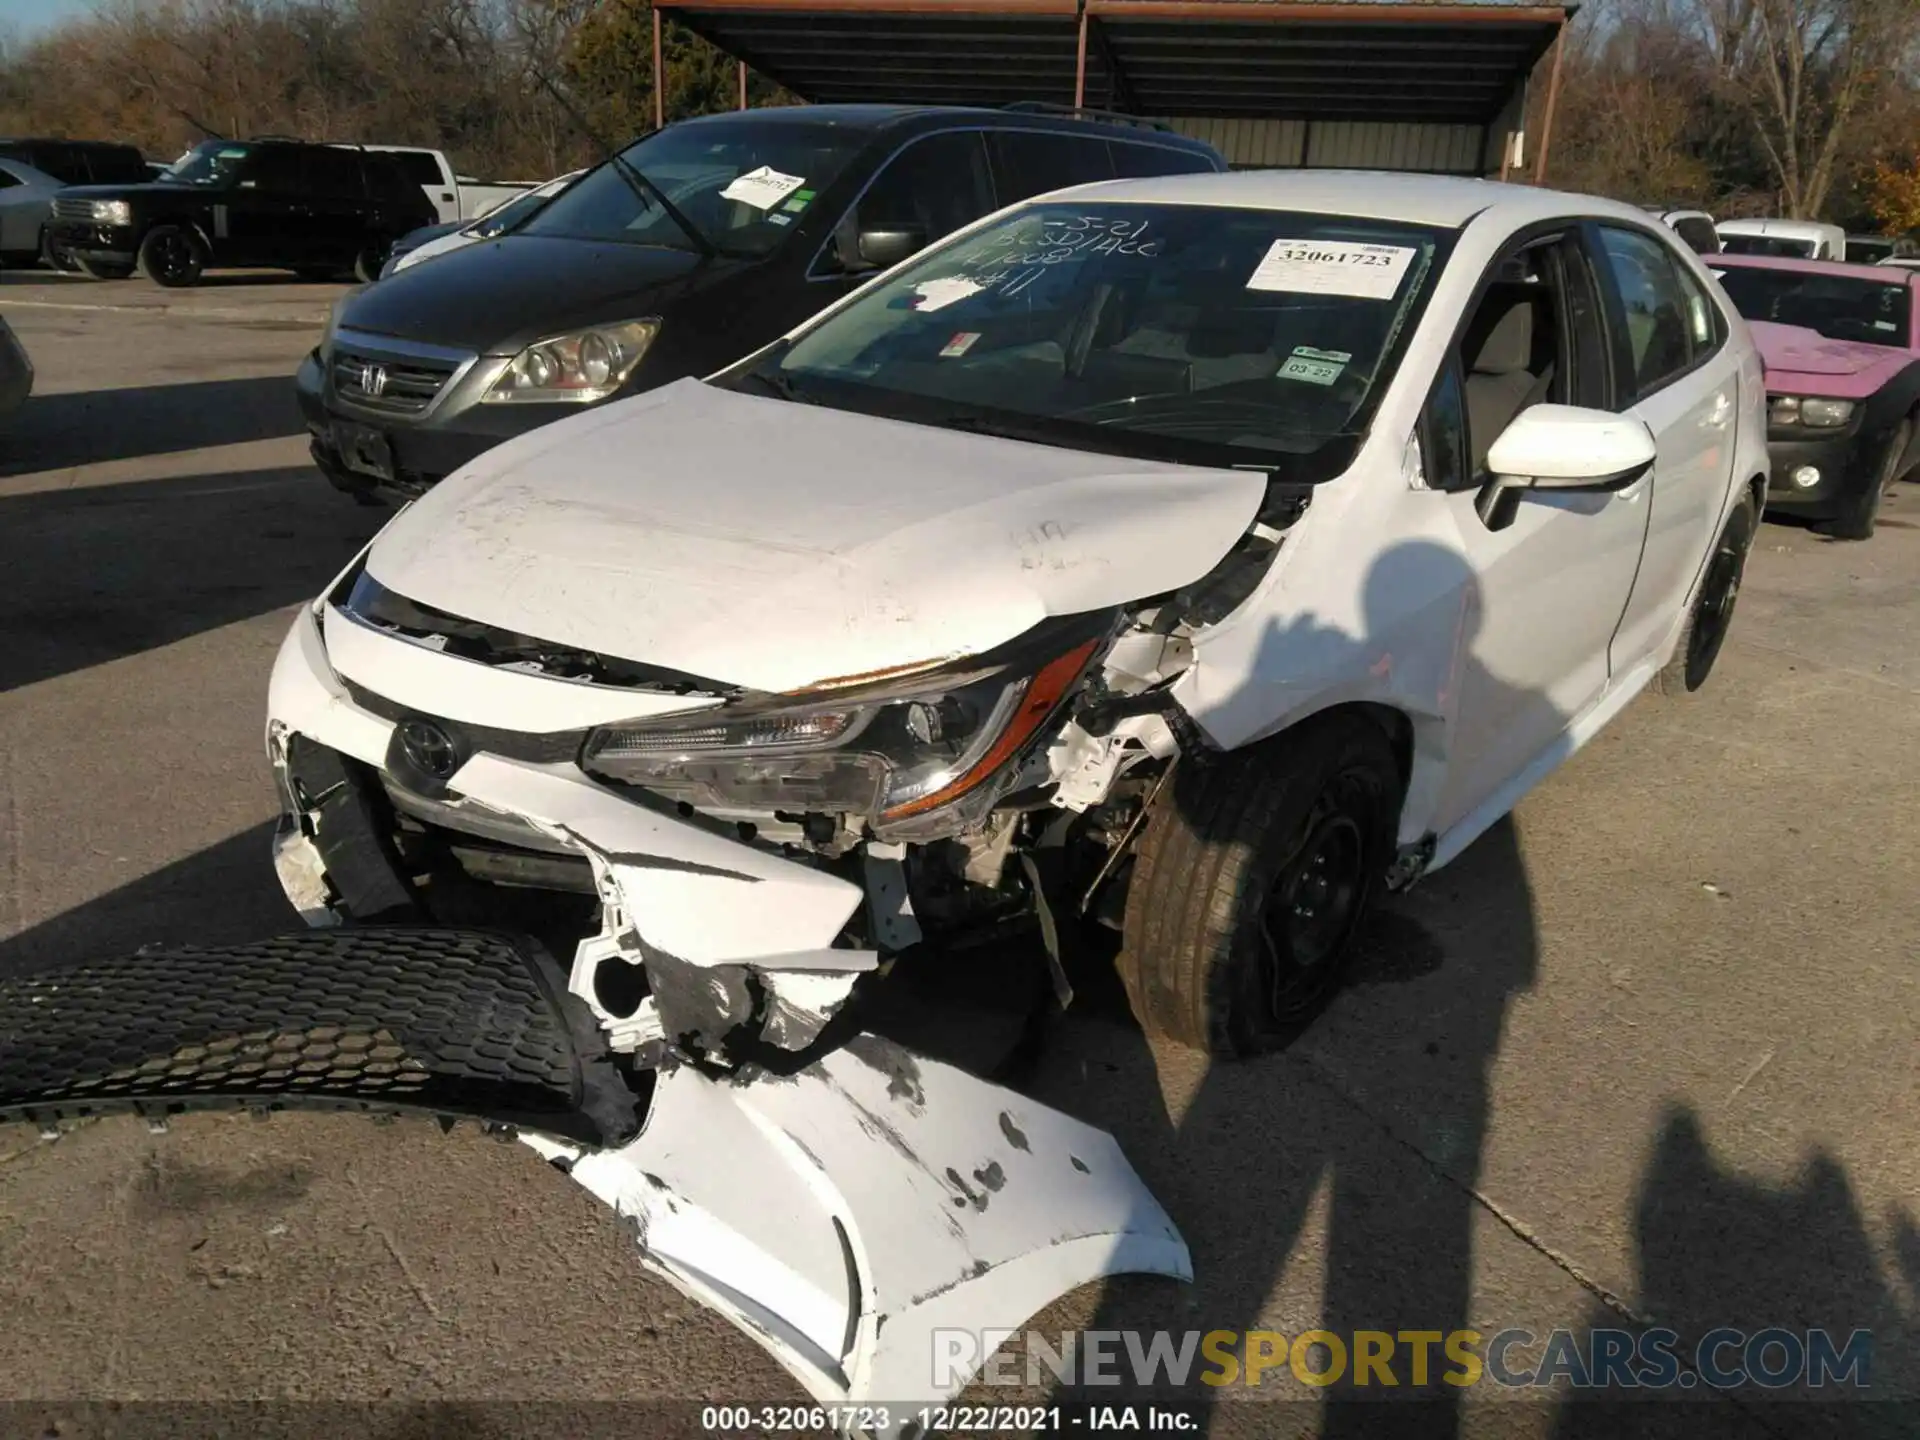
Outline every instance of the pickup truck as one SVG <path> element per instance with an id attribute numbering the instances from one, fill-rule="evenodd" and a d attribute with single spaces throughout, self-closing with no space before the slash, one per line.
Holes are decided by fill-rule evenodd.
<path id="1" fill-rule="evenodd" d="M 484 181 L 457 173 L 445 152 L 429 148 L 387 145 L 366 145 L 364 149 L 393 155 L 406 175 L 421 186 L 436 209 L 441 224 L 476 219 L 541 182 L 535 181 Z"/>

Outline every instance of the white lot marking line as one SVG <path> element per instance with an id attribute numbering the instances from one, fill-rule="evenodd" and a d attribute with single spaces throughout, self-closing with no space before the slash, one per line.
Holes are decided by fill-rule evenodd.
<path id="1" fill-rule="evenodd" d="M 97 313 L 117 313 L 185 318 L 248 319 L 295 322 L 313 321 L 318 324 L 325 318 L 319 315 L 274 313 L 229 307 L 175 307 L 169 304 L 139 305 L 22 300 L 0 295 L 8 309 L 34 308 Z"/>

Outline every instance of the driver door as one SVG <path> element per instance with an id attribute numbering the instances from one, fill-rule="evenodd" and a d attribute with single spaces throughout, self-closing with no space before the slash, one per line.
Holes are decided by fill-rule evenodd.
<path id="1" fill-rule="evenodd" d="M 1480 495 L 1490 478 L 1485 456 L 1499 434 L 1523 410 L 1541 402 L 1614 409 L 1613 370 L 1597 277 L 1576 223 L 1526 239 L 1490 271 L 1430 399 L 1422 436 L 1429 486 L 1443 491 L 1476 583 L 1464 600 L 1451 763 L 1435 822 L 1441 834 L 1490 805 L 1503 810 L 1566 741 L 1567 727 L 1599 701 L 1611 683 L 1610 644 L 1628 603 L 1648 529 L 1652 476 L 1612 493 L 1521 489 L 1506 516 L 1482 517 Z"/>

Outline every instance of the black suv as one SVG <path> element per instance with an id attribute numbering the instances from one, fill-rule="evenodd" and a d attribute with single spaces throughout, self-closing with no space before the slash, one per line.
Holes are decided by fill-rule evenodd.
<path id="1" fill-rule="evenodd" d="M 367 282 L 375 278 L 394 239 L 438 218 L 429 200 L 390 156 L 349 146 L 274 140 L 237 142 L 204 141 L 152 183 L 79 187 L 60 192 L 53 201 L 48 244 L 97 278 L 126 278 L 137 265 L 161 286 L 191 286 L 208 267 L 287 268 L 310 278 L 332 278 L 350 270 Z"/>
<path id="2" fill-rule="evenodd" d="M 1115 178 L 1226 170 L 1213 148 L 1142 123 L 1107 123 L 1022 107 L 1010 110 L 815 105 L 742 111 L 679 122 L 651 133 L 579 180 L 508 233 L 402 270 L 348 298 L 295 379 L 316 462 L 336 486 L 366 500 L 412 497 L 493 445 L 603 401 L 716 370 L 778 337 L 887 267 L 1002 206 L 1064 186 Z"/>

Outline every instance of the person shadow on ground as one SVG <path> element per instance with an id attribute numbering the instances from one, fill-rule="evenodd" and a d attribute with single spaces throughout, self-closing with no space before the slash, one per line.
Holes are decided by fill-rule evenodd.
<path id="1" fill-rule="evenodd" d="M 1392 1360 L 1399 1388 L 1355 1387 L 1351 1354 L 1339 1383 L 1311 1388 L 1290 1378 L 1289 1347 L 1305 1331 L 1445 1334 L 1475 1324 L 1472 1266 L 1477 1226 L 1487 1221 L 1474 1196 L 1488 1120 L 1489 1085 L 1509 998 L 1533 984 L 1538 951 L 1531 891 L 1515 825 L 1503 819 L 1449 866 L 1403 895 L 1381 898 L 1362 932 L 1346 988 L 1312 1027 L 1281 1052 L 1253 1060 L 1217 1060 L 1142 1037 L 1113 986 L 1086 998 L 1107 1019 L 1069 1022 L 1075 1043 L 1054 1049 L 1032 1087 L 1039 1097 L 1109 1130 L 1188 1239 L 1196 1278 L 1185 1294 L 1158 1280 L 1122 1276 L 1107 1283 L 1090 1331 L 1281 1331 L 1277 1363 L 1249 1386 L 1243 1345 L 1239 1380 L 1213 1389 L 1197 1380 L 1208 1366 L 1198 1358 L 1185 1384 L 1152 1392 L 1082 1383 L 1059 1394 L 1064 1403 L 1116 1404 L 1157 1398 L 1201 1410 L 1203 1434 L 1442 1439 L 1456 1434 L 1461 1390 L 1439 1382 L 1447 1363 L 1436 1336 L 1425 1386 L 1410 1386 L 1411 1351 L 1397 1343 Z M 1283 685 L 1295 656 L 1389 664 L 1396 648 L 1408 655 L 1405 622 L 1424 606 L 1458 619 L 1463 668 L 1448 680 L 1487 717 L 1541 716 L 1544 697 L 1510 688 L 1486 670 L 1473 650 L 1481 619 L 1479 590 L 1460 556 L 1436 544 L 1411 543 L 1384 555 L 1365 581 L 1363 633 L 1348 636 L 1307 616 L 1274 633 L 1247 684 Z M 1305 1356 L 1311 1371 L 1325 1372 L 1332 1353 L 1316 1345 Z M 1318 1302 L 1300 1299 L 1318 1277 Z"/>
<path id="2" fill-rule="evenodd" d="M 1632 1332 L 1637 1346 L 1657 1329 L 1673 1332 L 1667 1345 L 1683 1363 L 1673 1385 L 1645 1391 L 1617 1391 L 1595 1403 L 1563 1395 L 1552 1432 L 1553 1440 L 1689 1440 L 1758 1435 L 1787 1440 L 1892 1440 L 1920 1433 L 1920 1318 L 1910 1298 L 1920 1294 L 1920 1228 L 1905 1210 L 1885 1216 L 1891 1254 L 1877 1256 L 1859 1200 L 1842 1164 L 1823 1148 L 1809 1152 L 1791 1181 L 1776 1185 L 1726 1169 L 1715 1157 L 1699 1117 L 1689 1106 L 1668 1109 L 1641 1181 L 1633 1219 L 1639 1274 L 1629 1304 L 1640 1323 L 1596 1304 L 1587 1324 Z M 1737 1383 L 1716 1392 L 1712 1382 L 1756 1371 L 1783 1384 Z M 1832 1358 L 1816 1363 L 1808 1331 L 1825 1330 Z M 1697 1368 L 1704 1344 L 1717 1378 Z M 1753 1340 L 1771 1329 L 1778 1341 Z M 1825 1383 L 1809 1384 L 1816 1366 Z"/>

